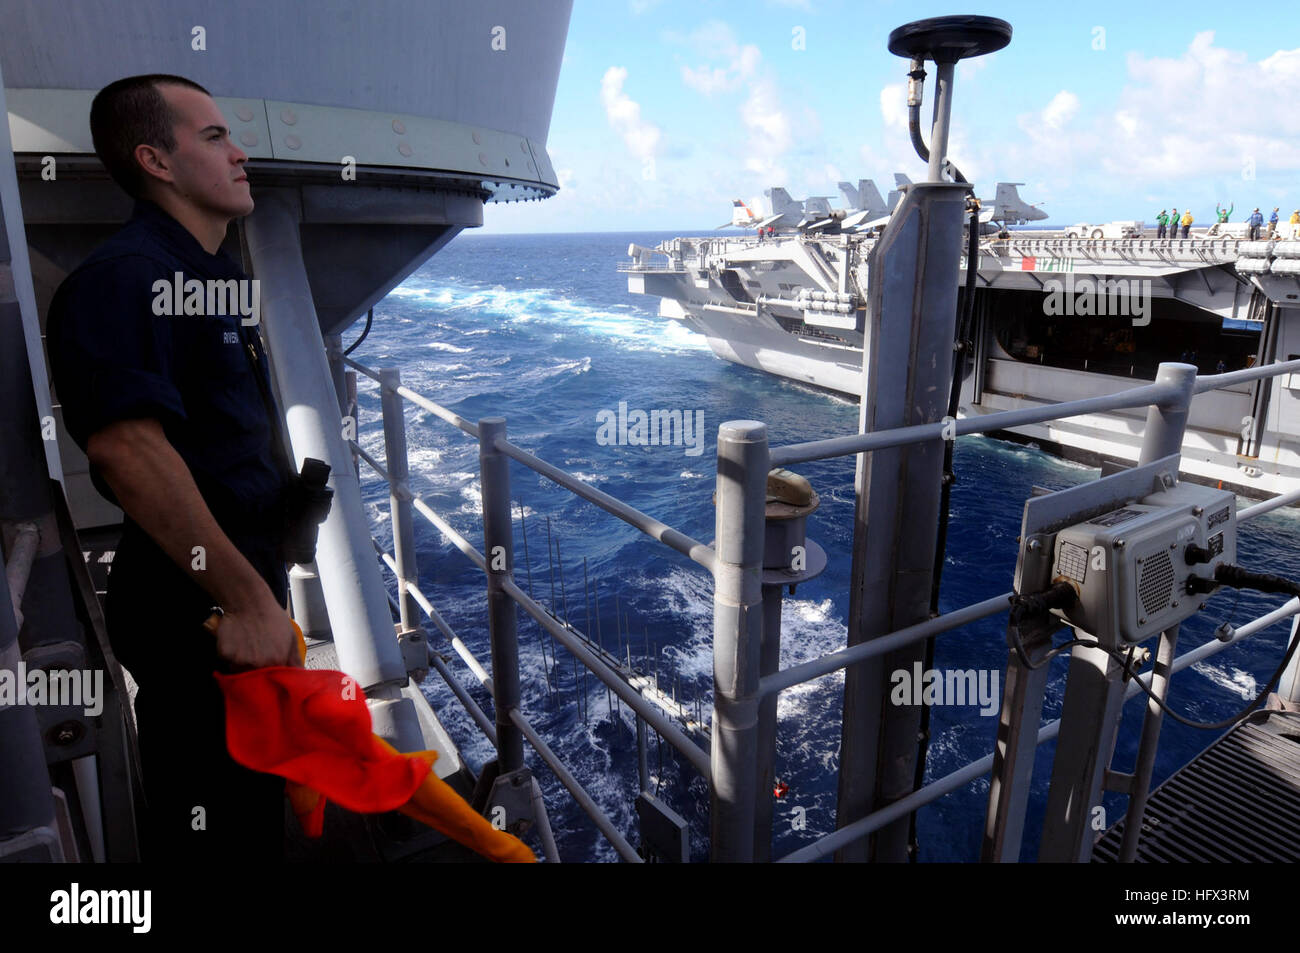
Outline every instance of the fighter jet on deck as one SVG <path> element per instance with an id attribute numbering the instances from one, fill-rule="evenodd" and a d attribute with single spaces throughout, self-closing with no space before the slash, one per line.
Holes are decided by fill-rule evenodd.
<path id="1" fill-rule="evenodd" d="M 855 186 L 846 181 L 836 183 L 847 208 L 833 209 L 827 196 L 812 196 L 802 201 L 794 199 L 784 188 L 774 187 L 764 190 L 766 213 L 760 220 L 741 200 L 733 200 L 733 220 L 721 227 L 766 228 L 770 226 L 781 231 L 799 230 L 804 232 L 833 231 L 855 232 L 883 228 L 902 198 L 905 187 L 915 184 L 905 173 L 894 173 L 895 187 L 884 201 L 873 180 L 863 179 Z M 993 199 L 982 199 L 979 219 L 982 233 L 991 233 L 1009 225 L 1019 225 L 1047 218 L 1047 214 L 1035 205 L 1024 202 L 1019 196 L 1017 187 L 1023 183 L 998 182 Z"/>
<path id="2" fill-rule="evenodd" d="M 746 228 L 758 228 L 760 220 L 742 199 L 733 199 L 733 217 L 730 222 L 717 226 L 718 229 L 735 227 Z"/>
<path id="3" fill-rule="evenodd" d="M 980 218 L 981 223 L 988 222 L 996 222 L 1005 225 L 1022 225 L 1034 221 L 1047 219 L 1047 214 L 1035 205 L 1025 203 L 1019 196 L 1017 187 L 1025 183 L 1016 183 L 998 182 L 996 188 L 995 197 L 991 204 L 987 199 L 981 200 L 983 206 Z"/>
<path id="4" fill-rule="evenodd" d="M 838 182 L 838 187 L 846 202 L 845 210 L 865 212 L 869 217 L 878 217 L 887 213 L 889 208 L 881 197 L 880 193 L 872 179 L 860 180 L 856 189 L 851 183 L 844 181 Z"/>

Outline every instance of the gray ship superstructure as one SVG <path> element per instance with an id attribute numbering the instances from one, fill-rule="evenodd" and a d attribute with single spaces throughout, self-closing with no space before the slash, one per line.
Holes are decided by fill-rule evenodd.
<path id="1" fill-rule="evenodd" d="M 1001 230 L 980 237 L 971 344 L 959 408 L 962 418 L 1107 394 L 1153 378 L 1160 361 L 1187 361 L 1207 374 L 1255 366 L 1300 355 L 1300 241 L 1249 242 L 1223 235 L 1171 240 L 1062 238 L 1058 233 Z M 633 245 L 626 271 L 629 292 L 660 297 L 659 314 L 697 329 L 721 358 L 810 385 L 856 396 L 863 388 L 863 331 L 868 319 L 868 267 L 882 225 L 845 230 L 834 227 L 859 218 L 852 212 L 815 227 L 788 229 L 766 239 L 744 236 L 677 238 L 650 249 Z M 1283 491 L 1300 473 L 1300 378 L 1290 376 L 1229 388 L 1197 406 L 1188 427 L 1183 467 L 1197 479 L 1233 487 L 1254 497 Z M 1009 434 L 1085 462 L 1137 460 L 1141 421 L 1125 414 L 1085 414 L 1055 423 L 1017 428 Z M 981 209 L 981 223 L 993 216 Z"/>
<path id="2" fill-rule="evenodd" d="M 396 629 L 354 469 L 355 401 L 349 402 L 341 334 L 463 229 L 482 225 L 485 202 L 546 199 L 560 188 L 545 146 L 571 12 L 570 0 L 483 3 L 471 9 L 451 0 L 399 0 L 374 7 L 324 0 L 310 9 L 288 2 L 80 2 L 65 6 L 19 0 L 6 5 L 0 39 L 0 95 L 7 112 L 0 199 L 3 212 L 4 402 L 12 416 L 0 454 L 6 478 L 0 522 L 5 528 L 17 636 L 0 625 L 0 670 L 14 671 L 19 656 L 34 670 L 95 670 L 108 676 L 108 708 L 94 718 L 68 709 L 0 708 L 0 730 L 10 743 L 0 759 L 0 858 L 130 860 L 138 856 L 134 810 L 139 793 L 127 677 L 112 659 L 98 602 L 121 530 L 122 513 L 92 487 L 87 458 L 65 432 L 43 352 L 43 327 L 50 299 L 64 277 L 131 216 L 132 201 L 107 175 L 94 151 L 87 117 L 96 92 L 117 78 L 148 73 L 179 74 L 209 89 L 246 161 L 256 209 L 229 229 L 223 249 L 265 288 L 259 322 L 294 471 L 309 457 L 330 463 L 334 504 L 320 529 L 315 561 L 289 572 L 293 614 L 310 642 L 308 665 L 345 670 L 365 693 L 375 733 L 402 751 L 438 750 L 435 772 L 467 795 L 475 782 L 418 685 L 430 665 L 426 635 L 409 614 L 415 604 L 405 590 Z M 397 545 L 399 565 L 412 568 L 409 531 Z"/>

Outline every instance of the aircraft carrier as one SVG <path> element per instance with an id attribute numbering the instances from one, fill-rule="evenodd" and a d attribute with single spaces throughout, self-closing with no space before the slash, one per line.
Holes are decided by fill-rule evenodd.
<path id="1" fill-rule="evenodd" d="M 1161 361 L 1192 362 L 1202 373 L 1220 373 L 1300 356 L 1300 240 L 1251 241 L 1199 229 L 1187 239 L 1160 239 L 1127 223 L 1108 239 L 1109 228 L 1088 226 L 1088 238 L 1039 229 L 1011 231 L 1008 227 L 1046 218 L 1044 212 L 1021 202 L 1013 183 L 1000 183 L 995 198 L 981 205 L 974 310 L 958 416 L 977 416 L 1115 392 L 1153 378 Z M 703 334 L 717 357 L 800 382 L 856 397 L 863 392 L 863 345 L 870 292 L 867 275 L 878 237 L 909 181 L 902 174 L 886 208 L 873 183 L 839 184 L 849 209 L 833 210 L 822 196 L 796 202 L 782 188 L 767 189 L 767 215 L 751 217 L 741 202 L 731 224 L 773 231 L 769 236 L 679 237 L 651 249 L 633 245 L 625 266 L 629 292 L 661 298 L 658 312 Z M 1194 407 L 1183 450 L 1185 471 L 1193 478 L 1259 497 L 1281 492 L 1300 475 L 1300 378 L 1289 376 L 1228 388 Z M 1141 420 L 1129 413 L 1081 415 L 1003 433 L 1084 463 L 1135 462 L 1141 442 Z M 967 261 L 962 255 L 958 281 L 963 285 Z"/>

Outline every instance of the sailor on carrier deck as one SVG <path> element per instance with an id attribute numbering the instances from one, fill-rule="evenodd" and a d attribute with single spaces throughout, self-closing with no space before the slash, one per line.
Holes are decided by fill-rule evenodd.
<path id="1" fill-rule="evenodd" d="M 142 852 L 145 859 L 266 861 L 281 856 L 285 782 L 237 765 L 226 752 L 223 700 L 212 671 L 299 664 L 292 625 L 285 611 L 287 579 L 280 549 L 291 475 L 269 407 L 269 383 L 255 328 L 235 314 L 173 314 L 157 304 L 176 282 L 247 281 L 247 277 L 220 248 L 232 220 L 250 213 L 254 206 L 243 167 L 248 157 L 231 141 L 221 111 L 203 88 L 179 77 L 154 75 L 118 80 L 97 94 L 89 117 L 96 150 L 111 176 L 137 201 L 132 219 L 63 281 L 49 308 L 48 343 L 54 382 L 68 432 L 89 458 L 94 485 L 126 513 L 108 586 L 106 617 L 113 649 L 141 686 L 135 703 L 149 815 Z M 214 603 L 225 610 L 215 638 L 201 626 Z"/>
<path id="2" fill-rule="evenodd" d="M 1264 220 L 1259 208 L 1255 208 L 1248 219 L 1249 231 L 1249 240 L 1253 241 L 1259 239 L 1259 232 Z"/>

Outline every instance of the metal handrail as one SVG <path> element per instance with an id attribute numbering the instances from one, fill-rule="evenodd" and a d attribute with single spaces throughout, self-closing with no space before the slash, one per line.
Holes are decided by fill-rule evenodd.
<path id="1" fill-rule="evenodd" d="M 772 449 L 765 462 L 776 466 L 876 450 L 928 440 L 991 431 L 1082 414 L 1155 405 L 1169 409 L 1186 400 L 1188 391 L 1163 381 L 1104 396 L 985 416 L 812 441 Z M 766 676 L 757 685 L 760 698 L 904 646 L 1007 610 L 1009 592 Z M 526 594 L 508 574 L 496 584 L 676 748 L 688 758 L 706 780 L 712 780 L 710 756 L 623 680 L 620 674 L 585 647 L 585 637 Z M 483 443 L 585 499 L 714 572 L 731 571 L 712 548 L 576 478 L 507 441 L 502 433 Z M 782 861 L 812 860 L 868 834 L 969 782 L 992 768 L 992 753 L 791 854 Z M 1300 610 L 1300 599 L 1232 631 L 1226 639 L 1204 645 L 1173 660 L 1172 673 L 1211 655 Z M 1299 370 L 1300 360 L 1196 379 L 1193 394 Z M 533 730 L 517 707 L 506 713 L 584 808 L 586 793 Z M 454 413 L 403 387 L 392 388 L 375 373 L 348 359 L 350 365 L 473 436 L 480 430 Z M 470 559 L 488 574 L 485 557 L 422 501 L 413 497 L 416 507 Z M 1245 521 L 1300 498 L 1300 489 L 1241 511 L 1239 519 Z M 1059 721 L 1041 727 L 1037 743 L 1056 737 Z M 432 607 L 408 580 L 408 589 L 429 615 Z M 623 856 L 628 857 L 612 824 L 606 835 Z M 382 467 L 357 447 L 363 458 L 393 486 Z M 1126 700 L 1141 690 L 1135 683 L 1127 688 Z M 488 674 L 479 666 L 480 679 L 491 688 Z M 396 563 L 384 553 L 385 560 L 396 573 Z M 439 628 L 454 638 L 444 621 Z M 1152 672 L 1139 677 L 1149 684 Z"/>
<path id="2" fill-rule="evenodd" d="M 395 387 L 396 393 L 457 427 L 472 437 L 478 438 L 478 426 L 473 423 L 404 386 Z M 378 373 L 349 357 L 342 356 L 342 362 L 384 386 Z"/>
<path id="3" fill-rule="evenodd" d="M 995 413 L 981 416 L 805 442 L 771 448 L 772 466 L 784 466 L 837 456 L 883 449 L 940 438 L 946 433 L 956 436 L 1010 429 L 1030 424 L 1066 419 L 1079 415 L 1165 404 L 1178 393 L 1173 387 L 1161 384 L 1150 384 L 1102 396 Z M 1198 376 L 1194 394 L 1300 370 L 1300 359 L 1215 375 Z"/>
<path id="4" fill-rule="evenodd" d="M 559 621 L 546 609 L 530 597 L 512 580 L 507 579 L 502 586 L 520 606 L 559 641 L 598 678 L 653 727 L 664 739 L 685 756 L 707 781 L 711 773 L 708 753 L 703 751 L 680 727 L 664 715 L 642 695 L 631 687 L 583 644 L 585 640 L 575 635 L 571 627 Z"/>
<path id="5" fill-rule="evenodd" d="M 765 696 L 823 676 L 832 672 L 924 639 L 1006 611 L 1014 592 L 1006 593 L 944 613 L 931 619 L 779 671 L 772 675 L 763 677 L 760 682 L 760 694 Z M 1300 502 L 1300 489 L 1244 509 L 1236 515 L 1239 524 L 1291 503 Z"/>
<path id="6" fill-rule="evenodd" d="M 1294 503 L 1300 502 L 1300 489 L 1278 495 L 1268 500 L 1255 504 L 1240 511 L 1237 517 L 1239 522 L 1259 516 L 1278 508 Z"/>
<path id="7" fill-rule="evenodd" d="M 649 536 L 691 559 L 708 570 L 714 566 L 715 556 L 711 547 L 685 534 L 578 479 L 504 439 L 498 439 L 494 444 L 501 452 L 584 499 L 596 505 Z"/>
<path id="8" fill-rule="evenodd" d="M 581 644 L 586 639 L 522 591 L 512 579 L 505 579 L 501 588 L 555 637 L 590 670 L 696 767 L 707 781 L 709 774 L 708 756 L 676 724 L 657 710 L 649 700 L 626 684 L 620 675 Z M 501 438 L 493 441 L 493 447 L 612 513 L 698 562 L 709 562 L 709 547 L 572 477 Z M 526 720 L 519 708 L 510 708 L 505 714 L 571 794 L 624 859 L 640 861 L 639 856 Z M 489 572 L 486 558 L 476 547 L 405 485 L 396 482 L 386 468 L 354 441 L 348 441 L 355 452 L 388 484 L 393 493 L 404 497 L 481 571 Z M 414 583 L 400 574 L 396 560 L 372 540 L 381 556 L 420 607 L 446 637 L 481 683 L 495 696 L 492 678 Z M 379 374 L 349 359 L 348 363 L 390 390 L 408 398 L 472 435 L 481 429 L 404 386 L 393 387 Z M 430 649 L 430 661 L 442 676 L 478 728 L 497 747 L 499 738 L 489 719 L 454 680 L 436 653 Z"/>
<path id="9" fill-rule="evenodd" d="M 1155 383 L 1102 396 L 996 413 L 976 417 L 810 441 L 771 448 L 771 466 L 782 467 L 798 463 L 901 446 L 944 437 L 945 432 L 958 436 L 1000 430 L 1091 413 L 1164 404 L 1179 396 L 1179 391 L 1170 385 Z"/>
<path id="10" fill-rule="evenodd" d="M 778 862 L 805 862 L 817 860 L 940 798 L 989 772 L 992 768 L 994 757 L 991 753 L 983 758 L 973 761 L 875 812 L 782 857 Z M 1292 599 L 1281 607 L 1234 630 L 1230 638 L 1213 640 L 1178 657 L 1171 666 L 1171 675 L 1216 654 L 1282 620 L 1300 613 L 1300 599 Z M 1155 671 L 1148 671 L 1135 677 L 1125 691 L 1124 703 L 1141 693 L 1138 681 L 1149 688 Z M 1037 745 L 1057 737 L 1061 725 L 1060 718 L 1041 726 L 1037 735 Z"/>
<path id="11" fill-rule="evenodd" d="M 1252 368 L 1248 368 L 1221 374 L 1198 376 L 1194 390 L 1197 394 L 1230 386 L 1239 383 L 1244 383 L 1295 371 L 1300 371 L 1300 360 L 1283 362 L 1275 362 Z"/>
<path id="12" fill-rule="evenodd" d="M 760 695 L 765 696 L 823 676 L 857 663 L 895 650 L 904 646 L 948 631 L 1007 610 L 1014 592 L 1007 593 L 948 612 L 934 618 L 779 671 L 760 680 Z"/>
<path id="13" fill-rule="evenodd" d="M 386 468 L 379 463 L 371 454 L 366 451 L 354 440 L 348 440 L 347 442 L 351 449 L 356 454 L 381 476 L 385 483 L 389 485 L 390 489 L 394 487 L 394 480 L 388 472 Z"/>
<path id="14" fill-rule="evenodd" d="M 642 859 L 595 803 L 558 757 L 516 708 L 510 712 L 510 717 L 541 758 L 552 770 L 576 801 L 593 820 L 599 829 L 615 848 L 623 859 L 635 863 L 642 863 Z"/>
<path id="15" fill-rule="evenodd" d="M 521 712 L 515 709 L 509 713 L 512 721 L 573 796 L 576 802 L 584 810 L 624 859 L 641 863 L 641 859 L 614 827 L 610 820 L 540 737 Z M 495 748 L 498 743 L 498 735 L 490 720 L 449 671 L 440 656 L 430 646 L 427 654 L 430 662 L 479 729 Z M 469 650 L 413 583 L 407 581 L 407 587 L 423 610 L 451 642 L 466 663 L 492 695 L 493 691 L 492 679 Z M 372 543 L 390 569 L 401 579 L 395 560 L 372 536 Z M 398 601 L 389 593 L 389 602 L 396 610 Z"/>
<path id="16" fill-rule="evenodd" d="M 782 860 L 801 861 L 818 859 L 889 824 L 992 769 L 992 753 L 796 851 Z M 943 423 L 811 442 L 774 449 L 771 453 L 772 465 L 843 455 L 941 436 Z M 802 675 L 821 676 L 833 659 L 836 669 L 849 653 L 855 653 L 845 664 L 882 654 L 881 650 L 867 651 L 868 647 L 889 639 L 889 649 L 956 626 L 948 624 L 955 613 L 951 613 L 805 663 L 794 670 L 779 671 L 760 682 L 762 694 L 806 680 Z M 1095 411 L 1100 403 L 1110 404 L 1105 410 L 1142 405 L 1131 400 L 1136 396 L 1151 397 L 1154 389 L 1166 391 L 1149 402 L 1158 405 L 1183 396 L 1174 384 L 1155 384 L 1097 398 L 1051 405 L 1055 417 L 1063 408 L 1077 414 L 1082 406 Z M 1173 660 L 1169 675 L 1209 656 L 1279 620 L 1300 611 L 1300 599 L 1293 602 L 1235 631 L 1230 639 L 1204 645 Z M 1192 394 L 1285 373 L 1300 366 L 1300 361 L 1277 363 L 1217 376 L 1193 382 Z M 1009 417 L 1021 416 L 1019 411 L 980 418 L 981 429 L 1007 429 Z M 1239 518 L 1251 519 L 1285 503 L 1276 499 L 1244 511 Z M 1054 736 L 1059 729 L 1059 721 L 1039 731 L 1038 744 Z M 1137 685 L 1128 686 L 1125 701 L 1141 690 Z M 976 431 L 960 425 L 969 421 L 956 422 L 957 434 Z M 1154 671 L 1142 678 L 1149 686 Z M 1300 490 L 1284 496 L 1300 499 Z M 979 606 L 971 606 L 957 612 L 970 612 Z"/>
<path id="17" fill-rule="evenodd" d="M 498 744 L 495 730 L 487 716 L 452 675 L 439 654 L 430 646 L 427 653 L 429 662 L 441 676 L 480 730 L 494 747 Z M 379 546 L 378 541 L 372 536 L 371 541 L 390 569 L 397 573 L 395 560 Z M 397 599 L 390 593 L 386 593 L 391 607 L 400 613 L 400 606 Z M 437 615 L 420 595 L 420 605 L 433 615 Z"/>
<path id="18" fill-rule="evenodd" d="M 427 616 L 447 639 L 462 660 L 487 691 L 492 695 L 493 689 L 491 677 L 481 663 L 451 628 L 419 589 L 413 581 L 405 580 L 407 589 Z M 400 581 L 402 577 L 398 571 L 395 559 L 381 548 L 376 540 L 372 536 L 372 541 L 383 559 Z"/>
<path id="19" fill-rule="evenodd" d="M 566 623 L 559 622 L 552 613 L 525 593 L 515 582 L 509 580 L 504 587 L 514 600 L 576 655 L 593 674 L 608 686 L 635 711 L 653 725 L 666 740 L 685 755 L 707 780 L 709 773 L 708 756 L 674 723 L 666 718 L 641 694 L 628 686 L 617 672 L 575 640 L 575 628 Z M 491 691 L 491 678 L 480 663 L 459 640 L 413 581 L 406 579 L 407 589 L 430 618 L 450 640 L 466 663 L 485 686 Z M 482 570 L 487 572 L 485 556 L 418 497 L 413 500 L 417 508 Z M 396 564 L 387 553 L 380 553 L 396 575 Z M 383 472 L 367 454 L 366 460 L 377 470 Z M 582 643 L 587 641 L 585 634 L 577 637 Z M 704 545 L 690 540 L 697 547 Z"/>

